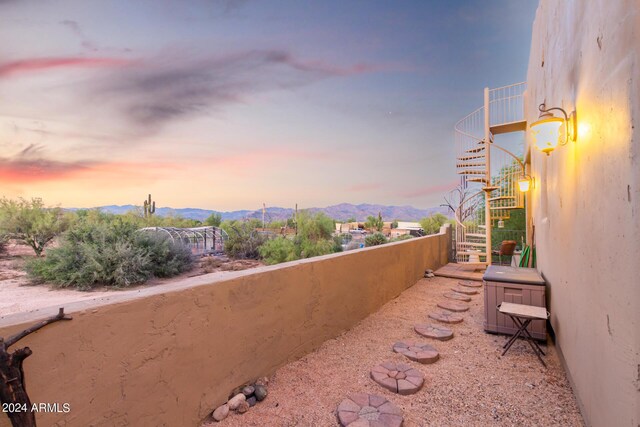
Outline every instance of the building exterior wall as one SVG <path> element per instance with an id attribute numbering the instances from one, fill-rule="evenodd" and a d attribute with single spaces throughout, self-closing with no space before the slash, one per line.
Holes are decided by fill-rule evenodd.
<path id="1" fill-rule="evenodd" d="M 538 118 L 538 104 L 545 102 L 547 107 L 562 107 L 569 112 L 576 109 L 579 126 L 578 140 L 559 147 L 548 157 L 530 146 L 531 175 L 536 179 L 530 199 L 538 266 L 548 283 L 548 294 L 553 330 L 586 422 L 594 426 L 639 426 L 640 421 L 640 280 L 637 275 L 640 251 L 640 2 L 630 0 L 542 0 L 536 14 L 527 79 L 526 118 L 530 124 Z"/>
<path id="2" fill-rule="evenodd" d="M 271 373 L 280 366 L 300 357 L 348 329 L 417 282 L 428 268 L 434 269 L 447 263 L 447 246 L 451 239 L 450 227 L 443 227 L 441 234 L 349 252 L 234 273 L 214 280 L 203 276 L 141 290 L 139 296 L 71 304 L 64 309 L 74 317 L 72 321 L 55 323 L 21 341 L 18 346 L 29 346 L 34 352 L 23 365 L 32 402 L 69 403 L 72 409 L 68 414 L 42 413 L 37 416 L 39 425 L 102 426 L 126 425 L 137 426 L 195 426 L 217 406 L 224 402 L 233 388 Z M 0 336 L 8 336 L 57 311 L 54 307 L 49 311 L 0 317 Z M 8 419 L 0 413 L 0 426 L 9 426 Z"/>

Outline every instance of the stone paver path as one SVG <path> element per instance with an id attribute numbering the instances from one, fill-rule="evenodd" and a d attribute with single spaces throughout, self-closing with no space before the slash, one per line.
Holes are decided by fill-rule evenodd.
<path id="1" fill-rule="evenodd" d="M 452 339 L 454 334 L 452 330 L 443 326 L 431 324 L 419 324 L 414 326 L 414 330 L 419 334 L 425 337 L 436 339 L 442 341 L 446 341 Z"/>
<path id="2" fill-rule="evenodd" d="M 463 281 L 459 281 L 458 284 L 462 286 L 473 288 L 480 288 L 484 285 L 480 282 L 467 280 Z"/>
<path id="3" fill-rule="evenodd" d="M 467 304 L 460 302 L 445 300 L 446 301 L 441 301 L 437 303 L 437 307 L 445 309 L 454 312 L 464 312 L 469 310 L 469 306 Z"/>
<path id="4" fill-rule="evenodd" d="M 370 373 L 372 379 L 380 385 L 393 392 L 403 395 L 413 394 L 420 390 L 424 382 L 424 375 L 419 371 L 406 364 L 400 363 L 386 362 L 373 368 Z"/>
<path id="5" fill-rule="evenodd" d="M 404 342 L 398 342 L 394 344 L 393 351 L 402 354 L 411 360 L 425 364 L 435 363 L 439 358 L 439 353 L 432 345 L 420 343 L 413 341 L 406 341 Z"/>
<path id="6" fill-rule="evenodd" d="M 451 288 L 453 291 L 464 294 L 469 295 L 474 295 L 478 294 L 478 291 L 472 288 L 460 286 L 456 286 Z"/>
<path id="7" fill-rule="evenodd" d="M 360 393 L 352 393 L 339 404 L 337 411 L 338 418 L 341 426 L 360 427 L 401 427 L 403 420 L 402 411 L 382 396 Z"/>
<path id="8" fill-rule="evenodd" d="M 471 297 L 470 297 L 466 295 L 454 292 L 447 292 L 442 295 L 445 297 L 451 299 L 460 301 L 469 302 L 471 301 Z"/>
<path id="9" fill-rule="evenodd" d="M 451 323 L 449 324 L 460 323 L 463 321 L 463 317 L 461 315 L 450 312 L 438 311 L 440 312 L 434 312 L 429 314 L 428 317 L 435 320 L 445 323 Z"/>

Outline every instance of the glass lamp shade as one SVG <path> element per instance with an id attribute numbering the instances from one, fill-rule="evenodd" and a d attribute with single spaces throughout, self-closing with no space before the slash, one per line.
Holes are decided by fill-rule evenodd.
<path id="1" fill-rule="evenodd" d="M 502 219 L 498 221 L 498 228 L 504 228 L 505 224 L 503 220 Z"/>
<path id="2" fill-rule="evenodd" d="M 530 188 L 531 183 L 531 179 L 527 176 L 523 177 L 522 177 L 517 181 L 519 189 L 522 192 L 528 192 Z"/>
<path id="3" fill-rule="evenodd" d="M 560 138 L 561 128 L 564 122 L 564 119 L 551 116 L 543 117 L 541 115 L 541 118 L 530 125 L 535 146 L 541 151 L 549 155 L 557 146 Z"/>

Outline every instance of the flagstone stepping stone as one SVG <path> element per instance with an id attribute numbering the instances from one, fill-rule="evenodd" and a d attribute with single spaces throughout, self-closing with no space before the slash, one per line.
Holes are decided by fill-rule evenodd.
<path id="1" fill-rule="evenodd" d="M 439 312 L 430 313 L 428 316 L 429 317 L 440 322 L 453 324 L 454 323 L 460 323 L 463 321 L 463 317 L 458 314 L 450 312 L 439 311 Z"/>
<path id="2" fill-rule="evenodd" d="M 403 363 L 386 362 L 373 368 L 370 373 L 372 379 L 383 387 L 395 393 L 403 395 L 407 395 L 415 393 L 421 388 L 424 382 L 424 375 L 419 371 Z"/>
<path id="3" fill-rule="evenodd" d="M 454 312 L 464 312 L 469 310 L 469 306 L 467 304 L 460 302 L 446 300 L 437 303 L 437 307 L 441 308 Z"/>
<path id="4" fill-rule="evenodd" d="M 382 396 L 360 393 L 350 393 L 340 404 L 337 409 L 338 418 L 341 426 L 362 427 L 401 427 L 403 420 L 402 411 Z"/>
<path id="5" fill-rule="evenodd" d="M 462 286 L 473 288 L 480 288 L 483 286 L 481 282 L 473 281 L 469 280 L 465 280 L 463 281 L 459 281 L 458 284 Z"/>
<path id="6" fill-rule="evenodd" d="M 442 295 L 445 297 L 451 299 L 460 301 L 469 302 L 471 301 L 471 297 L 470 297 L 466 295 L 454 292 L 447 292 Z"/>
<path id="7" fill-rule="evenodd" d="M 393 349 L 394 352 L 402 354 L 411 360 L 425 364 L 435 363 L 439 358 L 439 352 L 432 346 L 428 344 L 424 344 L 413 341 L 408 341 L 404 342 L 398 342 L 394 344 Z"/>
<path id="8" fill-rule="evenodd" d="M 451 288 L 453 291 L 467 295 L 474 295 L 478 294 L 478 291 L 472 288 L 464 287 L 460 286 L 456 286 Z"/>
<path id="9" fill-rule="evenodd" d="M 442 341 L 446 341 L 452 339 L 454 334 L 452 330 L 443 326 L 431 324 L 419 324 L 414 326 L 414 330 L 419 334 L 425 337 L 432 338 Z"/>

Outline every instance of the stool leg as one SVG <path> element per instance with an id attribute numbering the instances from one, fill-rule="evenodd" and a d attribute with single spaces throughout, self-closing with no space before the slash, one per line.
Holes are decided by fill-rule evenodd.
<path id="1" fill-rule="evenodd" d="M 522 332 L 521 330 L 518 330 L 515 334 L 511 336 L 508 342 L 503 345 L 503 348 L 506 348 L 509 344 L 520 336 Z M 513 316 L 509 315 L 515 326 L 516 325 L 519 329 L 522 327 L 521 323 L 516 320 L 518 319 Z"/>
<path id="2" fill-rule="evenodd" d="M 518 322 L 518 326 L 520 326 L 518 330 L 504 346 L 503 345 L 504 350 L 502 354 L 503 357 L 509 349 L 517 339 L 522 333 L 523 329 L 523 325 Z M 509 316 L 515 321 L 516 320 L 513 316 Z M 524 327 L 526 328 L 526 324 Z"/>
<path id="3" fill-rule="evenodd" d="M 519 330 L 523 330 L 525 335 L 524 338 L 528 343 L 538 358 L 545 368 L 547 368 L 547 365 L 541 357 L 540 353 L 545 354 L 534 341 L 532 337 L 526 328 L 530 323 L 532 319 L 528 319 L 522 324 L 519 319 L 515 318 L 518 324 L 524 326 Z"/>
<path id="4" fill-rule="evenodd" d="M 534 344 L 537 349 L 542 355 L 546 355 L 543 350 L 542 350 L 534 339 L 531 335 L 526 329 L 525 331 L 526 335 L 528 336 L 527 340 L 529 340 Z"/>

